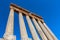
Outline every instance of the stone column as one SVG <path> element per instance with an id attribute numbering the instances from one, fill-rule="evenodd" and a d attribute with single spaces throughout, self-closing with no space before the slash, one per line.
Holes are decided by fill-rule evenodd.
<path id="1" fill-rule="evenodd" d="M 30 16 L 26 16 L 26 17 L 30 30 L 34 40 L 40 40 L 38 36 L 34 27 L 29 17 Z"/>
<path id="2" fill-rule="evenodd" d="M 41 22 L 39 19 L 38 22 L 40 26 L 48 38 L 49 40 L 53 40 L 53 39 L 47 30 Z"/>
<path id="3" fill-rule="evenodd" d="M 33 17 L 32 21 L 33 20 L 35 26 L 38 31 L 38 32 L 40 35 L 42 39 L 43 40 L 49 40 L 47 38 L 40 27 L 35 19 Z"/>
<path id="4" fill-rule="evenodd" d="M 59 40 L 57 38 L 53 33 L 44 22 L 43 24 L 44 26 L 48 31 L 54 40 Z"/>
<path id="5" fill-rule="evenodd" d="M 11 8 L 10 12 L 7 23 L 6 30 L 4 35 L 4 39 L 6 40 L 10 40 L 14 39 L 13 36 L 14 38 L 13 34 L 14 28 L 14 10 Z"/>
<path id="6" fill-rule="evenodd" d="M 21 36 L 21 40 L 28 40 L 28 37 L 25 25 L 24 20 L 22 14 L 23 13 L 19 13 L 19 18 L 20 30 Z"/>

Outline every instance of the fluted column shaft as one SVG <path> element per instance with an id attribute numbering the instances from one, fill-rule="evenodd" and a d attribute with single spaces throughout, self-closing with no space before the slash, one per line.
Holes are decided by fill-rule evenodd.
<path id="1" fill-rule="evenodd" d="M 36 28 L 38 31 L 38 32 L 40 35 L 42 39 L 43 40 L 49 40 L 47 38 L 40 27 L 34 18 L 32 19 L 34 23 Z"/>
<path id="2" fill-rule="evenodd" d="M 12 9 L 11 8 L 10 12 L 7 23 L 5 34 L 7 35 L 11 34 L 9 35 L 13 35 L 13 32 L 14 28 L 13 30 L 14 26 L 13 28 L 14 24 L 14 10 Z"/>
<path id="3" fill-rule="evenodd" d="M 21 36 L 21 40 L 28 40 L 28 37 L 25 25 L 22 13 L 19 13 L 19 18 L 20 30 Z"/>
<path id="4" fill-rule="evenodd" d="M 44 26 L 48 31 L 54 40 L 58 40 L 54 34 L 53 33 L 44 22 L 43 24 Z"/>
<path id="5" fill-rule="evenodd" d="M 40 40 L 38 36 L 34 27 L 29 17 L 30 16 L 26 16 L 26 17 L 30 30 L 34 40 Z"/>
<path id="6" fill-rule="evenodd" d="M 2 40 L 12 40 L 16 39 L 16 36 L 13 35 L 14 31 L 13 33 L 14 29 L 14 10 L 11 8 L 10 12 L 7 23 L 6 30 L 4 35 L 4 39 Z"/>
<path id="7" fill-rule="evenodd" d="M 53 40 L 53 39 L 44 26 L 39 19 L 38 22 L 40 26 L 41 27 L 48 38 L 49 40 Z"/>

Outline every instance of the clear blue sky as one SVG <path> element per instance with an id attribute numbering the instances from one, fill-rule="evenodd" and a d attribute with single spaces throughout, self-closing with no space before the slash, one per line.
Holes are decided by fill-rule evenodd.
<path id="1" fill-rule="evenodd" d="M 32 12 L 34 12 L 38 15 L 42 16 L 45 21 L 45 22 L 56 36 L 58 36 L 56 37 L 60 40 L 60 1 L 58 0 L 0 0 L 0 38 L 2 38 L 5 31 L 7 21 L 9 14 L 10 8 L 9 10 L 10 3 L 13 3 L 18 5 Z M 19 28 L 19 24 L 17 23 L 19 23 L 17 19 L 18 19 L 18 17 L 16 13 L 15 16 L 15 21 L 14 25 L 15 23 L 14 28 L 15 26 L 14 32 L 15 30 L 14 35 L 18 36 L 17 37 L 17 40 L 21 39 L 20 38 L 19 34 L 20 36 Z M 27 30 L 30 38 L 31 36 L 31 35 L 29 31 L 29 28 L 27 26 L 28 26 L 26 22 L 27 21 L 25 21 Z"/>

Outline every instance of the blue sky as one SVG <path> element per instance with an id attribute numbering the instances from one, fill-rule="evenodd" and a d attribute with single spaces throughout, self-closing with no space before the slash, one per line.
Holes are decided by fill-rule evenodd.
<path id="1" fill-rule="evenodd" d="M 60 40 L 60 1 L 58 0 L 1 0 L 0 3 L 0 38 L 2 38 L 5 31 L 7 20 L 9 15 L 10 7 L 9 8 L 11 2 L 12 3 L 17 4 L 17 5 L 22 7 L 30 11 L 35 13 L 40 16 L 42 16 L 45 22 L 56 36 L 58 36 L 56 37 Z M 17 15 L 19 15 L 15 13 L 15 18 L 14 23 L 15 21 L 14 25 L 15 23 L 14 27 L 15 27 L 14 31 L 14 35 L 18 36 L 17 37 L 17 40 L 21 39 L 20 38 L 19 34 L 20 36 L 19 25 L 19 21 L 18 19 L 17 21 L 18 17 Z M 28 26 L 26 22 L 25 20 L 27 31 L 29 35 L 29 37 L 32 37 L 28 27 L 27 26 Z M 25 19 L 25 18 L 24 17 L 24 19 Z"/>

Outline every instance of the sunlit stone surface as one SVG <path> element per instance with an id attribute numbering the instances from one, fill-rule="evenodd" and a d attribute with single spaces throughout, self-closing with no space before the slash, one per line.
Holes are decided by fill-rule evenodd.
<path id="1" fill-rule="evenodd" d="M 44 22 L 42 18 L 43 18 L 34 14 L 30 14 L 31 12 L 25 9 L 15 5 L 15 4 L 12 4 L 10 5 L 10 13 L 8 18 L 7 25 L 6 25 L 6 30 L 3 36 L 3 38 L 0 38 L 0 40 L 16 40 L 16 36 L 14 35 L 14 12 L 17 12 L 19 16 L 19 26 L 20 26 L 20 34 L 21 34 L 21 40 L 41 40 L 40 38 L 38 37 L 41 36 L 42 40 L 58 40 L 57 38 Z M 33 38 L 29 38 L 26 30 L 26 27 L 24 22 L 24 19 L 23 16 L 25 16 L 31 33 Z M 38 33 L 39 33 L 39 36 L 38 36 Z M 35 24 L 33 25 L 33 23 Z M 36 29 L 38 30 L 36 31 Z M 33 19 L 31 20 L 31 19 Z M 36 25 L 34 26 L 34 25 Z M 37 33 L 37 32 L 39 32 Z M 19 36 L 20 36 L 20 35 Z"/>
<path id="2" fill-rule="evenodd" d="M 28 37 L 25 25 L 22 13 L 19 13 L 19 18 L 20 30 L 22 40 L 28 40 Z"/>
<path id="3" fill-rule="evenodd" d="M 40 40 L 38 36 L 34 27 L 29 17 L 30 16 L 26 16 L 26 17 L 30 30 L 34 40 Z"/>

